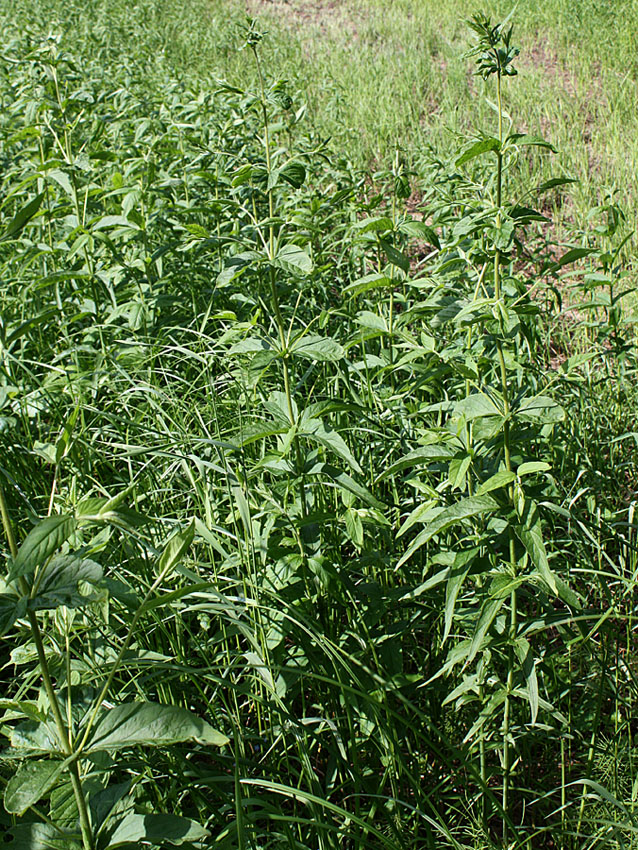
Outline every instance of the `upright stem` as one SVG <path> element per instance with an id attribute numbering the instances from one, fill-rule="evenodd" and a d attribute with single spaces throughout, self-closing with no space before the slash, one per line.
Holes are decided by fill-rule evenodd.
<path id="1" fill-rule="evenodd" d="M 274 316 L 277 327 L 282 355 L 284 384 L 290 421 L 293 427 L 296 423 L 290 381 L 289 367 L 286 352 L 287 342 L 284 322 L 282 317 L 276 285 L 275 270 L 271 265 L 270 279 L 271 297 Z M 264 142 L 267 174 L 270 175 L 271 169 L 271 151 L 268 113 L 265 98 L 265 88 L 259 55 L 256 48 L 252 47 L 257 69 L 260 91 L 264 130 Z M 274 207 L 274 199 L 272 189 L 268 189 L 267 193 L 269 210 L 269 233 L 268 246 L 269 260 L 273 262 L 275 254 Z"/>
<path id="2" fill-rule="evenodd" d="M 508 834 L 508 825 L 511 760 L 510 732 L 511 728 L 511 696 L 514 684 L 514 645 L 517 629 L 517 595 L 515 589 L 510 594 L 510 640 L 508 650 L 508 667 L 503 715 L 503 768 L 502 801 L 504 815 L 502 827 L 503 844 L 507 844 Z M 498 339 L 496 346 L 500 372 L 504 419 L 503 432 L 503 450 L 505 467 L 508 472 L 512 471 L 511 456 L 510 409 L 507 369 L 504 355 L 502 339 Z M 497 231 L 502 225 L 502 169 L 503 119 L 501 81 L 501 72 L 500 67 L 496 77 L 497 86 L 498 128 L 499 148 L 497 152 L 496 195 L 497 210 L 496 217 Z M 496 301 L 500 301 L 502 296 L 500 266 L 501 258 L 500 249 L 496 248 L 494 258 L 494 293 Z M 516 573 L 516 561 L 514 532 L 510 524 L 508 531 L 509 541 L 509 565 L 513 578 Z M 510 503 L 514 508 L 514 485 L 510 484 L 508 488 Z M 501 316 L 500 322 L 502 335 L 504 330 Z"/>
<path id="3" fill-rule="evenodd" d="M 270 221 L 269 226 L 268 250 L 271 266 L 269 278 L 270 283 L 272 307 L 278 331 L 279 341 L 282 354 L 282 367 L 285 393 L 289 418 L 293 429 L 297 424 L 297 417 L 295 413 L 291 384 L 290 371 L 287 353 L 287 342 L 285 327 L 280 307 L 276 284 L 275 268 L 271 265 L 275 255 L 274 200 L 272 188 L 267 191 Z M 258 50 L 251 44 L 252 51 L 255 59 L 259 84 L 264 130 L 264 142 L 267 173 L 270 177 L 272 163 L 269 124 L 265 96 L 265 87 Z M 302 515 L 305 520 L 307 514 L 307 507 L 306 494 L 303 476 L 303 469 L 301 449 L 298 437 L 294 435 L 295 459 L 298 472 L 301 476 L 300 495 Z M 302 559 L 306 560 L 305 548 L 302 546 Z"/>

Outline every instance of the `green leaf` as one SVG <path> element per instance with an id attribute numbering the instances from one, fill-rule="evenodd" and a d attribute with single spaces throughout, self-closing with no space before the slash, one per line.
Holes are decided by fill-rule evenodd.
<path id="1" fill-rule="evenodd" d="M 0 637 L 4 636 L 17 620 L 25 616 L 27 609 L 27 604 L 26 599 L 4 594 L 0 594 Z"/>
<path id="2" fill-rule="evenodd" d="M 516 533 L 526 550 L 538 573 L 553 593 L 558 595 L 558 590 L 556 578 L 550 568 L 543 539 L 541 523 L 535 504 L 530 500 L 526 505 L 525 515 L 521 524 L 517 524 L 515 528 Z"/>
<path id="3" fill-rule="evenodd" d="M 248 337 L 233 345 L 227 352 L 228 356 L 233 355 L 268 351 L 272 350 L 271 344 L 266 340 L 255 337 Z"/>
<path id="4" fill-rule="evenodd" d="M 469 676 L 465 676 L 460 684 L 451 692 L 447 695 L 441 704 L 445 705 L 458 699 L 462 702 L 460 698 L 465 696 L 469 693 L 473 694 L 477 696 L 479 692 L 478 681 L 478 676 L 474 674 Z"/>
<path id="5" fill-rule="evenodd" d="M 550 150 L 555 153 L 556 149 L 553 145 L 541 137 L 528 134 L 514 133 L 506 139 L 506 144 L 511 143 L 517 146 L 539 146 Z"/>
<path id="6" fill-rule="evenodd" d="M 346 530 L 348 537 L 358 550 L 362 549 L 364 541 L 364 532 L 361 518 L 357 510 L 348 507 L 344 515 Z"/>
<path id="7" fill-rule="evenodd" d="M 452 624 L 454 611 L 459 592 L 471 567 L 472 563 L 478 552 L 478 549 L 474 549 L 467 552 L 457 554 L 455 560 L 450 569 L 449 575 L 446 584 L 446 600 L 444 616 L 444 631 L 442 642 L 444 644 L 449 635 Z"/>
<path id="8" fill-rule="evenodd" d="M 359 473 L 363 472 L 360 466 L 356 460 L 345 442 L 339 433 L 319 419 L 309 419 L 300 423 L 300 435 L 306 436 L 322 445 L 347 462 L 352 469 Z"/>
<path id="9" fill-rule="evenodd" d="M 411 544 L 407 551 L 398 562 L 397 567 L 402 566 L 413 554 L 433 537 L 441 532 L 470 518 L 489 512 L 497 510 L 500 506 L 492 497 L 485 495 L 468 497 L 443 510 L 439 515 L 420 532 Z"/>
<path id="10" fill-rule="evenodd" d="M 327 463 L 320 463 L 312 468 L 312 475 L 324 474 L 336 484 L 341 489 L 356 496 L 369 506 L 378 510 L 383 510 L 386 506 L 374 496 L 366 488 L 359 484 L 346 473 Z"/>
<path id="11" fill-rule="evenodd" d="M 406 274 L 409 272 L 410 264 L 409 258 L 402 252 L 386 240 L 380 238 L 379 242 L 389 262 L 400 269 Z"/>
<path id="12" fill-rule="evenodd" d="M 415 466 L 426 466 L 430 464 L 448 460 L 456 454 L 453 449 L 445 445 L 429 445 L 414 450 L 410 452 L 402 458 L 389 466 L 376 480 L 380 482 L 400 471 L 407 468 L 411 468 Z"/>
<path id="13" fill-rule="evenodd" d="M 26 753 L 55 754 L 61 754 L 60 744 L 51 720 L 47 722 L 25 721 L 12 729 L 9 736 L 11 747 L 15 749 Z"/>
<path id="14" fill-rule="evenodd" d="M 86 497 L 76 506 L 76 518 L 82 522 L 108 522 L 126 527 L 134 527 L 143 525 L 148 521 L 146 517 L 131 509 L 121 506 L 136 485 L 131 485 L 110 498 L 98 497 Z"/>
<path id="15" fill-rule="evenodd" d="M 344 292 L 353 297 L 362 293 L 376 289 L 393 287 L 398 283 L 385 275 L 377 273 L 372 273 L 356 280 L 352 283 L 345 287 Z"/>
<path id="16" fill-rule="evenodd" d="M 493 400 L 488 395 L 478 392 L 470 395 L 458 402 L 454 406 L 454 411 L 455 415 L 462 415 L 467 422 L 486 417 L 503 416 L 502 410 L 498 408 Z"/>
<path id="17" fill-rule="evenodd" d="M 305 181 L 306 177 L 306 170 L 303 164 L 297 161 L 291 161 L 282 167 L 279 172 L 281 177 L 285 180 L 292 186 L 297 189 L 301 187 Z"/>
<path id="18" fill-rule="evenodd" d="M 542 424 L 555 424 L 564 420 L 566 415 L 564 410 L 559 404 L 549 397 L 540 395 L 533 398 L 523 400 L 518 408 L 515 412 L 516 416 L 526 421 L 530 421 Z"/>
<path id="19" fill-rule="evenodd" d="M 273 261 L 274 266 L 297 276 L 302 275 L 308 275 L 312 272 L 313 266 L 310 257 L 300 248 L 292 243 L 281 247 Z"/>
<path id="20" fill-rule="evenodd" d="M 516 473 L 517 477 L 522 477 L 526 475 L 547 471 L 551 469 L 551 467 L 549 463 L 538 461 L 532 461 L 530 462 L 526 462 L 522 464 L 517 468 Z"/>
<path id="21" fill-rule="evenodd" d="M 158 573 L 162 575 L 166 575 L 174 569 L 190 547 L 193 541 L 195 526 L 192 521 L 187 528 L 174 534 L 167 543 L 158 561 Z"/>
<path id="22" fill-rule="evenodd" d="M 108 215 L 102 217 L 92 225 L 92 230 L 95 231 L 117 227 L 132 228 L 130 229 L 140 230 L 140 227 L 125 216 L 117 215 Z"/>
<path id="23" fill-rule="evenodd" d="M 47 565 L 38 584 L 36 596 L 29 601 L 29 607 L 33 610 L 52 608 L 62 605 L 70 608 L 85 604 L 90 597 L 85 596 L 79 593 L 78 584 L 83 581 L 92 584 L 98 584 L 103 576 L 102 568 L 96 562 L 72 554 L 55 556 Z"/>
<path id="24" fill-rule="evenodd" d="M 45 195 L 43 191 L 23 207 L 12 219 L 0 236 L 0 242 L 14 238 L 18 235 L 28 222 L 38 211 Z"/>
<path id="25" fill-rule="evenodd" d="M 191 712 L 181 707 L 164 705 L 148 702 L 131 702 L 116 707 L 105 712 L 97 724 L 87 744 L 86 752 L 108 751 L 115 752 L 124 748 L 141 745 L 146 746 L 166 746 L 187 741 L 193 741 L 205 745 L 222 746 L 228 743 L 228 738 Z"/>
<path id="26" fill-rule="evenodd" d="M 559 598 L 573 609 L 578 610 L 581 606 L 581 598 L 571 589 L 567 583 L 558 576 L 555 576 Z"/>
<path id="27" fill-rule="evenodd" d="M 294 341 L 290 349 L 290 353 L 313 360 L 321 362 L 336 362 L 344 357 L 344 349 L 338 342 L 330 338 L 326 338 L 316 335 L 306 334 Z"/>
<path id="28" fill-rule="evenodd" d="M 167 592 L 161 594 L 148 600 L 140 609 L 140 613 L 146 613 L 159 607 L 171 604 L 189 595 L 197 593 L 204 590 L 209 590 L 211 586 L 209 582 L 202 582 L 183 587 Z"/>
<path id="29" fill-rule="evenodd" d="M 473 660 L 480 649 L 484 638 L 487 632 L 500 610 L 503 606 L 507 597 L 491 599 L 484 601 L 464 666 L 469 665 Z"/>
<path id="30" fill-rule="evenodd" d="M 379 232 L 389 231 L 393 229 L 393 223 L 391 218 L 384 216 L 380 217 L 370 217 L 362 220 L 353 225 L 353 230 L 355 230 L 362 234 L 370 231 Z"/>
<path id="31" fill-rule="evenodd" d="M 74 517 L 66 515 L 55 515 L 42 520 L 28 535 L 22 544 L 9 570 L 7 581 L 12 582 L 18 578 L 33 572 L 37 568 L 46 562 L 61 546 L 75 530 L 76 524 Z"/>
<path id="32" fill-rule="evenodd" d="M 22 764 L 18 770 L 9 780 L 6 786 L 4 796 L 4 804 L 7 811 L 13 814 L 22 815 L 33 805 L 43 798 L 54 785 L 67 762 L 52 759 L 28 761 Z"/>
<path id="33" fill-rule="evenodd" d="M 107 848 L 113 848 L 129 844 L 137 844 L 137 842 L 144 842 L 156 847 L 166 844 L 177 846 L 189 842 L 199 841 L 210 835 L 209 831 L 194 821 L 183 817 L 167 814 L 128 814 L 119 822 L 110 836 Z"/>
<path id="34" fill-rule="evenodd" d="M 516 479 L 516 474 L 505 470 L 501 470 L 482 483 L 476 491 L 475 495 L 479 496 L 484 494 L 506 486 L 511 483 Z"/>
<path id="35" fill-rule="evenodd" d="M 434 245 L 437 249 L 441 248 L 439 237 L 434 228 L 422 221 L 414 220 L 403 221 L 399 226 L 398 230 L 410 236 L 426 240 L 430 244 Z"/>
<path id="36" fill-rule="evenodd" d="M 526 224 L 535 221 L 548 221 L 548 218 L 538 211 L 534 209 L 517 205 L 513 205 L 509 209 L 508 213 L 511 219 L 515 220 L 517 224 Z"/>
<path id="37" fill-rule="evenodd" d="M 106 820 L 117 804 L 128 795 L 131 788 L 131 781 L 125 781 L 119 783 L 113 784 L 99 790 L 91 795 L 89 799 L 89 805 L 91 813 L 91 819 L 96 829 L 99 829 Z M 128 802 L 132 803 L 130 796 Z"/>
<path id="38" fill-rule="evenodd" d="M 500 150 L 501 145 L 498 139 L 493 136 L 477 141 L 464 151 L 456 160 L 455 165 L 459 167 L 471 160 L 488 152 Z"/>
<path id="39" fill-rule="evenodd" d="M 592 248 L 573 248 L 565 253 L 558 261 L 559 267 L 570 264 L 590 255 L 596 250 Z"/>
<path id="40" fill-rule="evenodd" d="M 22 717 L 26 717 L 36 722 L 40 722 L 45 719 L 45 715 L 40 710 L 35 702 L 23 700 L 13 700 L 4 698 L 0 698 L 0 709 L 4 709 L 5 713 L 14 714 Z"/>
<path id="41" fill-rule="evenodd" d="M 79 405 L 77 405 L 67 420 L 63 429 L 62 433 L 58 439 L 56 445 L 55 461 L 58 465 L 63 458 L 67 456 L 71 440 L 73 429 L 79 413 Z"/>
<path id="42" fill-rule="evenodd" d="M 47 172 L 47 177 L 52 178 L 66 193 L 72 200 L 74 197 L 74 190 L 69 176 L 64 172 L 59 169 L 52 169 Z"/>
<path id="43" fill-rule="evenodd" d="M 536 191 L 540 193 L 548 190 L 554 188 L 562 186 L 567 184 L 579 182 L 573 178 L 557 177 L 555 178 L 551 178 L 541 184 L 537 187 Z"/>
<path id="44" fill-rule="evenodd" d="M 15 827 L 11 831 L 12 840 L 1 846 L 10 850 L 80 850 L 81 844 L 76 840 L 77 832 L 67 832 L 49 824 L 41 823 L 34 823 Z"/>
<path id="45" fill-rule="evenodd" d="M 538 714 L 539 698 L 538 685 L 536 671 L 536 666 L 529 642 L 524 638 L 518 638 L 515 642 L 515 650 L 522 668 L 527 684 L 527 694 L 530 707 L 531 719 L 531 723 L 535 725 Z"/>

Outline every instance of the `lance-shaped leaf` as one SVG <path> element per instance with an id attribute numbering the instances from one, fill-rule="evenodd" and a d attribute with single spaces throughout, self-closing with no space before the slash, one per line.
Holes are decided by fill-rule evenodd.
<path id="1" fill-rule="evenodd" d="M 555 153 L 556 151 L 555 147 L 550 143 L 541 137 L 528 134 L 517 133 L 513 133 L 508 136 L 506 143 L 508 145 L 513 144 L 517 146 L 536 146 L 548 149 Z"/>
<path id="2" fill-rule="evenodd" d="M 327 463 L 319 463 L 312 467 L 312 475 L 324 474 L 333 481 L 340 488 L 358 497 L 366 504 L 379 510 L 384 509 L 385 505 L 368 490 L 357 482 L 344 472 Z"/>
<path id="3" fill-rule="evenodd" d="M 147 746 L 166 746 L 187 741 L 193 741 L 205 745 L 222 746 L 228 743 L 228 738 L 191 712 L 184 708 L 148 702 L 131 702 L 116 707 L 105 712 L 97 724 L 87 743 L 86 752 L 106 751 L 115 752 L 124 748 L 140 745 Z"/>
<path id="4" fill-rule="evenodd" d="M 402 566 L 415 552 L 429 541 L 432 537 L 465 520 L 485 513 L 497 510 L 500 506 L 493 498 L 487 495 L 473 496 L 465 498 L 444 510 L 418 534 L 406 552 L 398 562 L 397 567 Z"/>
<path id="5" fill-rule="evenodd" d="M 468 666 L 474 659 L 480 649 L 486 634 L 501 609 L 505 604 L 506 598 L 500 598 L 493 599 L 489 599 L 484 602 L 469 649 L 468 654 L 465 660 L 464 668 Z"/>
<path id="6" fill-rule="evenodd" d="M 1 846 L 9 850 L 81 850 L 81 845 L 76 839 L 77 831 L 70 832 L 56 828 L 53 824 L 39 823 L 34 823 L 17 826 L 10 831 L 11 840 Z"/>
<path id="7" fill-rule="evenodd" d="M 194 522 L 191 522 L 187 528 L 174 534 L 167 543 L 158 561 L 158 570 L 159 574 L 167 574 L 173 570 L 190 547 L 194 537 Z"/>
<path id="8" fill-rule="evenodd" d="M 523 671 L 527 684 L 527 696 L 530 707 L 531 719 L 531 723 L 535 724 L 538 716 L 539 700 L 538 684 L 536 673 L 536 666 L 529 642 L 524 638 L 520 637 L 515 640 L 515 650 Z"/>
<path id="9" fill-rule="evenodd" d="M 75 530 L 76 524 L 74 517 L 66 515 L 55 515 L 42 520 L 28 535 L 22 544 L 9 570 L 8 581 L 13 582 L 18 578 L 32 573 L 35 569 L 45 563 L 61 546 Z"/>
<path id="10" fill-rule="evenodd" d="M 397 267 L 407 274 L 409 270 L 410 264 L 409 258 L 401 251 L 385 239 L 380 238 L 379 242 L 387 258 L 389 263 Z"/>
<path id="11" fill-rule="evenodd" d="M 384 216 L 379 217 L 368 217 L 354 224 L 352 229 L 362 234 L 368 232 L 383 232 L 393 229 L 393 223 L 391 218 Z"/>
<path id="12" fill-rule="evenodd" d="M 312 439 L 319 443 L 347 462 L 351 468 L 360 473 L 362 472 L 360 465 L 356 460 L 345 442 L 338 432 L 327 425 L 322 420 L 316 419 L 310 419 L 301 423 L 299 433 Z"/>
<path id="13" fill-rule="evenodd" d="M 255 337 L 250 337 L 240 341 L 232 346 L 227 352 L 228 355 L 233 355 L 271 351 L 273 347 L 271 346 L 270 342 L 264 339 Z"/>
<path id="14" fill-rule="evenodd" d="M 310 274 L 313 268 L 311 259 L 302 249 L 292 243 L 281 247 L 277 253 L 273 261 L 274 266 L 297 276 L 301 276 Z"/>
<path id="15" fill-rule="evenodd" d="M 378 478 L 377 483 L 385 480 L 403 469 L 410 468 L 416 466 L 426 466 L 430 464 L 448 460 L 456 454 L 454 449 L 444 444 L 438 444 L 425 446 L 412 451 L 385 469 Z"/>
<path id="16" fill-rule="evenodd" d="M 162 846 L 166 844 L 177 846 L 189 842 L 199 841 L 209 836 L 210 832 L 194 821 L 183 817 L 167 814 L 128 814 L 119 822 L 110 836 L 107 849 L 144 842 L 156 846 Z"/>
<path id="17" fill-rule="evenodd" d="M 558 588 L 555 577 L 549 565 L 543 537 L 540 519 L 534 503 L 530 501 L 526 503 L 525 513 L 520 524 L 515 527 L 516 534 L 523 544 L 538 574 L 544 581 L 552 592 L 558 595 Z"/>
<path id="18" fill-rule="evenodd" d="M 293 343 L 290 349 L 290 353 L 313 360 L 321 362 L 336 362 L 344 357 L 344 349 L 337 341 L 333 339 L 310 334 L 305 334 Z"/>
<path id="19" fill-rule="evenodd" d="M 14 238 L 18 235 L 28 222 L 38 211 L 44 197 L 44 193 L 40 193 L 23 207 L 13 218 L 9 223 L 0 236 L 0 242 Z"/>
<path id="20" fill-rule="evenodd" d="M 91 819 L 97 830 L 104 824 L 116 805 L 128 795 L 131 789 L 132 782 L 128 780 L 123 782 L 118 783 L 107 786 L 90 795 L 89 801 L 89 805 L 91 813 Z M 123 810 L 118 806 L 120 812 Z"/>
<path id="21" fill-rule="evenodd" d="M 498 151 L 502 145 L 497 138 L 491 137 L 477 141 L 464 151 L 457 159 L 455 164 L 458 167 L 475 158 L 491 151 Z"/>
<path id="22" fill-rule="evenodd" d="M 96 585 L 102 579 L 103 573 L 102 568 L 94 561 L 71 554 L 54 556 L 45 568 L 35 596 L 29 603 L 29 607 L 35 610 L 54 608 L 60 605 L 64 605 L 70 608 L 85 604 L 89 598 L 79 592 L 79 582 L 85 582 Z"/>
<path id="23" fill-rule="evenodd" d="M 35 702 L 24 700 L 16 700 L 0 698 L 0 710 L 6 711 L 2 719 L 5 720 L 9 719 L 9 715 L 23 718 L 25 717 L 38 723 L 46 719 L 46 715 L 40 710 Z"/>
<path id="24" fill-rule="evenodd" d="M 61 748 L 52 718 L 48 722 L 26 721 L 12 729 L 9 736 L 11 747 L 28 754 L 61 754 Z"/>
<path id="25" fill-rule="evenodd" d="M 564 410 L 559 404 L 549 397 L 539 395 L 535 397 L 523 400 L 518 408 L 515 412 L 516 416 L 522 420 L 535 422 L 541 424 L 554 424 L 563 421 L 566 415 Z"/>
<path id="26" fill-rule="evenodd" d="M 482 495 L 504 487 L 513 482 L 516 478 L 516 474 L 510 471 L 504 470 L 500 470 L 482 483 L 476 491 L 476 495 Z"/>
<path id="27" fill-rule="evenodd" d="M 398 283 L 387 276 L 379 273 L 372 273 L 356 280 L 352 283 L 345 287 L 344 292 L 351 296 L 355 296 L 368 291 L 383 288 L 394 287 Z"/>
<path id="28" fill-rule="evenodd" d="M 447 639 L 451 629 L 455 607 L 458 595 L 472 565 L 474 559 L 478 553 L 479 549 L 473 549 L 466 552 L 458 553 L 451 567 L 446 583 L 446 597 L 444 623 L 443 644 Z"/>
<path id="29" fill-rule="evenodd" d="M 29 761 L 22 764 L 18 770 L 9 780 L 6 786 L 4 796 L 4 804 L 7 812 L 14 814 L 21 815 L 43 798 L 54 785 L 67 763 L 61 760 L 53 759 Z"/>
<path id="30" fill-rule="evenodd" d="M 123 507 L 122 504 L 133 488 L 129 486 L 112 498 L 94 497 L 87 497 L 80 502 L 76 509 L 76 517 L 79 523 L 92 522 L 102 523 L 107 522 L 126 527 L 135 527 L 143 525 L 148 521 L 144 516 L 132 509 Z"/>
<path id="31" fill-rule="evenodd" d="M 4 594 L 0 594 L 0 637 L 7 633 L 16 621 L 25 615 L 27 610 L 26 599 Z"/>
<path id="32" fill-rule="evenodd" d="M 454 414 L 463 416 L 467 422 L 486 417 L 502 416 L 503 412 L 497 405 L 495 400 L 483 393 L 478 392 L 471 394 L 464 399 L 454 404 Z"/>

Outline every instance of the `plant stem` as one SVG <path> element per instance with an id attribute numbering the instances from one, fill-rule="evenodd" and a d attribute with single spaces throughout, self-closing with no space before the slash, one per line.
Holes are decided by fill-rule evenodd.
<path id="1" fill-rule="evenodd" d="M 510 638 L 508 650 L 508 667 L 503 715 L 503 767 L 502 800 L 504 816 L 502 826 L 503 843 L 507 845 L 508 829 L 511 758 L 510 733 L 511 727 L 511 698 L 514 682 L 514 645 L 517 629 L 517 595 L 515 589 L 510 594 Z M 504 355 L 502 339 L 498 339 L 496 345 L 499 364 L 504 417 L 503 432 L 503 452 L 506 471 L 512 472 L 511 456 L 510 409 L 507 369 Z M 497 208 L 496 225 L 498 232 L 502 222 L 502 167 L 503 119 L 501 81 L 501 71 L 500 66 L 496 77 L 497 91 L 499 148 L 497 152 L 496 197 Z M 501 254 L 500 249 L 496 248 L 494 256 L 494 295 L 498 304 L 502 297 L 500 268 Z M 516 574 L 516 561 L 514 532 L 511 523 L 508 529 L 509 543 L 509 566 L 513 579 Z M 510 504 L 515 510 L 514 487 L 513 482 L 508 488 Z M 499 319 L 502 337 L 504 334 L 502 311 L 499 303 Z"/>
<path id="2" fill-rule="evenodd" d="M 278 296 L 276 282 L 275 270 L 272 264 L 275 256 L 274 207 L 273 191 L 271 187 L 267 192 L 269 212 L 269 225 L 268 252 L 271 265 L 269 278 L 270 284 L 272 306 L 278 333 L 281 351 L 284 388 L 291 427 L 296 429 L 297 419 L 292 392 L 287 350 L 288 342 Z M 267 173 L 270 178 L 272 163 L 268 113 L 265 96 L 265 87 L 259 54 L 255 45 L 250 45 L 254 56 L 258 77 L 264 129 L 264 143 Z M 308 512 L 305 486 L 303 472 L 303 460 L 298 436 L 295 434 L 293 442 L 295 449 L 295 460 L 297 471 L 300 476 L 300 497 L 302 517 L 305 521 Z M 306 564 L 306 554 L 305 547 L 301 546 L 301 558 Z"/>

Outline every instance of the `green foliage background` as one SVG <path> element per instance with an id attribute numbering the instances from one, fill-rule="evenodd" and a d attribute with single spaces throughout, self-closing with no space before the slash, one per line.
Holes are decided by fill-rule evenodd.
<path id="1" fill-rule="evenodd" d="M 632 274 L 635 124 L 634 3 L 520 3 L 507 28 L 493 28 L 506 6 L 488 3 L 492 24 L 465 3 L 274 4 L 248 25 L 241 4 L 224 2 L 18 2 L 0 4 L 3 31 L 0 128 L 0 487 L 6 563 L 0 594 L 4 812 L 0 816 L 14 849 L 167 846 L 243 848 L 626 847 L 635 844 L 634 650 L 636 399 Z M 520 74 L 504 75 L 511 58 Z"/>

